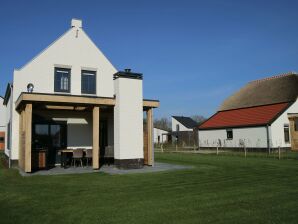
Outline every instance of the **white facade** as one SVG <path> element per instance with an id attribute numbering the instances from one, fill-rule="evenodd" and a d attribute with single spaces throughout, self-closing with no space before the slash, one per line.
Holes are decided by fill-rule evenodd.
<path id="1" fill-rule="evenodd" d="M 0 132 L 5 132 L 6 130 L 6 108 L 3 104 L 3 99 L 4 98 L 0 97 Z"/>
<path id="2" fill-rule="evenodd" d="M 172 116 L 172 123 L 171 121 L 172 125 L 172 129 L 173 133 L 175 131 L 193 131 L 193 129 L 189 128 L 186 127 L 174 118 Z M 178 128 L 179 130 L 176 129 Z"/>
<path id="3" fill-rule="evenodd" d="M 154 143 L 164 143 L 168 141 L 168 136 L 167 136 L 169 132 L 158 128 L 154 128 Z"/>
<path id="4" fill-rule="evenodd" d="M 114 91 L 113 76 L 117 71 L 113 66 L 86 34 L 82 28 L 79 21 L 73 20 L 72 22 L 72 26 L 69 30 L 42 52 L 19 70 L 14 70 L 12 97 L 14 103 L 22 92 L 26 92 L 28 83 L 34 83 L 34 92 L 54 94 L 54 71 L 55 67 L 71 69 L 71 86 L 70 95 L 81 95 L 81 71 L 86 70 L 97 71 L 96 84 L 96 96 L 107 97 L 113 97 Z M 15 105 L 13 102 L 12 115 L 12 143 L 11 148 L 13 149 L 18 148 L 19 142 L 19 115 L 15 109 Z M 11 150 L 11 159 L 15 160 L 18 159 L 18 150 Z"/>
<path id="5" fill-rule="evenodd" d="M 116 105 L 114 109 L 115 139 L 114 153 L 115 159 L 123 160 L 126 159 L 138 159 L 144 157 L 143 148 L 143 105 L 142 84 L 142 80 L 134 79 L 130 79 L 118 77 L 115 81 L 115 85 Z"/>
<path id="6" fill-rule="evenodd" d="M 20 116 L 15 107 L 15 103 L 22 92 L 27 92 L 27 85 L 31 82 L 34 86 L 34 93 L 52 94 L 99 97 L 116 98 L 116 104 L 113 110 L 108 114 L 100 113 L 100 119 L 107 119 L 108 146 L 114 146 L 115 159 L 144 159 L 143 146 L 143 92 L 142 79 L 136 79 L 129 77 L 119 77 L 114 79 L 113 75 L 118 71 L 114 67 L 87 35 L 82 28 L 82 21 L 73 19 L 69 30 L 33 59 L 19 70 L 14 70 L 11 95 L 7 100 L 5 124 L 11 123 L 11 143 L 10 150 L 6 147 L 5 153 L 12 160 L 18 160 L 19 156 L 19 120 Z M 82 147 L 87 148 L 92 148 L 92 113 L 83 113 L 67 111 L 50 111 L 46 112 L 42 112 L 44 117 L 51 117 L 52 120 L 67 122 L 67 147 L 74 148 Z M 70 93 L 55 92 L 54 87 L 55 68 L 61 68 L 70 69 Z M 81 76 L 83 70 L 96 71 L 96 94 L 89 95 L 81 93 Z"/>
<path id="7" fill-rule="evenodd" d="M 283 113 L 271 124 L 271 143 L 272 147 L 291 147 L 291 146 L 290 142 L 286 142 L 285 143 L 284 134 L 284 127 L 285 125 L 289 125 L 288 113 L 298 113 L 298 100 L 295 101 L 297 102 L 295 102 Z M 290 140 L 291 142 L 291 134 L 290 136 Z"/>
<path id="8" fill-rule="evenodd" d="M 246 128 L 235 128 L 231 129 L 233 132 L 233 139 L 227 139 L 227 129 L 207 130 L 199 130 L 199 146 L 202 147 L 217 147 L 220 141 L 220 145 L 221 147 L 236 148 L 241 147 L 240 143 L 245 142 L 246 147 L 251 147 L 266 148 L 267 146 L 267 134 L 266 127 L 250 127 Z"/>
<path id="9" fill-rule="evenodd" d="M 298 113 L 298 101 L 296 101 L 273 122 L 268 128 L 268 134 L 267 133 L 267 126 L 257 127 L 229 128 L 223 129 L 203 130 L 199 130 L 198 134 L 199 136 L 199 143 L 200 147 L 217 147 L 219 142 L 221 143 L 221 147 L 234 148 L 241 147 L 240 142 L 245 142 L 246 147 L 255 148 L 268 148 L 268 137 L 269 135 L 269 143 L 271 148 L 284 147 L 291 147 L 291 144 L 289 142 L 285 142 L 284 133 L 284 125 L 289 125 L 288 113 Z M 233 139 L 227 139 L 227 131 L 228 129 L 233 131 Z"/>

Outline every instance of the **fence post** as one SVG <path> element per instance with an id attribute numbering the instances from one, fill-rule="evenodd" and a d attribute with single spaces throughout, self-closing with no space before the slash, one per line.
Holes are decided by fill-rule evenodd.
<path id="1" fill-rule="evenodd" d="M 176 147 L 176 151 L 178 151 L 177 143 L 176 141 L 175 149 Z"/>
<path id="2" fill-rule="evenodd" d="M 279 160 L 281 159 L 281 152 L 280 145 L 278 148 Z"/>
<path id="3" fill-rule="evenodd" d="M 247 155 L 247 152 L 245 144 L 244 145 L 245 159 Z"/>
<path id="4" fill-rule="evenodd" d="M 162 154 L 164 152 L 163 145 L 164 144 L 161 144 L 161 148 Z"/>
<path id="5" fill-rule="evenodd" d="M 219 151 L 218 150 L 218 145 L 216 148 L 216 153 L 218 156 Z"/>

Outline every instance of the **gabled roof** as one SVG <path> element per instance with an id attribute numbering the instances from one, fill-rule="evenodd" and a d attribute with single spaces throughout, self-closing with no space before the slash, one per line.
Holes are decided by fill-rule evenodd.
<path id="1" fill-rule="evenodd" d="M 190 129 L 194 128 L 198 125 L 196 121 L 195 121 L 189 117 L 179 116 L 171 116 L 175 119 L 180 123 L 185 126 L 185 127 Z"/>
<path id="2" fill-rule="evenodd" d="M 241 127 L 258 126 L 262 126 L 269 125 L 282 113 L 293 103 L 280 103 L 274 104 L 245 108 L 223 111 L 219 111 L 210 118 L 204 122 L 199 126 L 199 129 L 215 129 L 224 128 Z"/>
<path id="3" fill-rule="evenodd" d="M 285 102 L 292 102 L 297 100 L 298 94 L 298 75 L 294 72 L 283 74 L 263 79 L 250 82 L 223 102 L 218 111 L 233 110 L 231 109 L 244 108 L 265 105 L 280 103 Z"/>

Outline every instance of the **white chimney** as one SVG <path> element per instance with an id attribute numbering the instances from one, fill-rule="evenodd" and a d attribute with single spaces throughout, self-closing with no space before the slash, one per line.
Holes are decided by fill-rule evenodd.
<path id="1" fill-rule="evenodd" d="M 72 19 L 71 22 L 71 27 L 82 28 L 82 20 L 76 19 Z"/>

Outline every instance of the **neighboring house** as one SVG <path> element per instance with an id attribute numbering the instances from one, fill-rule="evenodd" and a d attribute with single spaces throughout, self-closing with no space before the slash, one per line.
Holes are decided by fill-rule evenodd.
<path id="1" fill-rule="evenodd" d="M 154 126 L 154 143 L 159 144 L 163 143 L 167 143 L 169 141 L 170 137 L 170 132 L 166 130 L 159 128 L 155 128 Z"/>
<path id="2" fill-rule="evenodd" d="M 190 117 L 178 116 L 172 116 L 172 130 L 171 134 L 176 142 L 179 146 L 192 146 L 197 145 L 197 129 L 198 123 L 191 118 Z"/>
<path id="3" fill-rule="evenodd" d="M 179 116 L 172 116 L 172 121 L 171 119 L 172 125 L 172 132 L 187 131 L 193 131 L 193 129 L 197 127 L 198 124 L 193 119 L 189 117 Z"/>
<path id="4" fill-rule="evenodd" d="M 106 148 L 113 149 L 115 165 L 121 168 L 138 168 L 144 165 L 153 165 L 153 124 L 152 109 L 159 106 L 159 100 L 143 100 L 143 83 L 142 74 L 131 72 L 128 68 L 124 71 L 117 71 L 114 67 L 87 35 L 83 29 L 81 20 L 73 19 L 71 23 L 71 28 L 43 51 L 20 69 L 14 70 L 13 83 L 8 84 L 4 102 L 7 107 L 6 123 L 8 132 L 5 153 L 12 165 L 18 166 L 26 172 L 31 172 L 46 160 L 48 166 L 54 166 L 60 163 L 59 159 L 60 151 L 64 149 L 72 149 L 79 148 L 92 149 L 92 165 L 94 169 L 98 169 Z M 143 133 L 143 111 L 146 112 L 148 138 L 144 142 Z M 40 157 L 44 161 L 39 161 Z"/>
<path id="5" fill-rule="evenodd" d="M 6 124 L 6 108 L 3 104 L 4 99 L 2 98 L 4 97 L 0 96 L 0 151 L 3 151 L 5 148 L 5 140 Z"/>
<path id="6" fill-rule="evenodd" d="M 293 150 L 298 150 L 298 77 L 297 73 L 289 73 L 250 82 L 237 92 L 224 101 L 217 112 L 199 126 L 199 141 L 200 147 L 223 147 L 234 148 L 243 147 L 268 149 L 280 147 L 285 148 L 292 147 Z"/>

